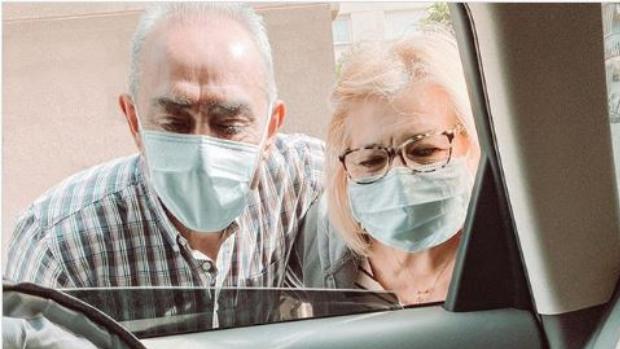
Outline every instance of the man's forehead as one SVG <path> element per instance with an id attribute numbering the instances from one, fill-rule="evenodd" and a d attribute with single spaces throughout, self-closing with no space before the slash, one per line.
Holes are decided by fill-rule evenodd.
<path id="1" fill-rule="evenodd" d="M 145 55 L 150 54 L 164 58 L 171 64 L 199 69 L 214 68 L 209 65 L 235 66 L 238 70 L 249 69 L 256 70 L 262 64 L 260 53 L 249 32 L 239 23 L 231 19 L 212 16 L 180 20 L 174 17 L 166 20 L 159 24 L 149 36 L 145 44 L 149 49 L 145 49 Z M 146 55 L 145 60 L 150 59 Z"/>
<path id="2" fill-rule="evenodd" d="M 149 38 L 143 54 L 143 87 L 150 91 L 151 99 L 164 96 L 188 101 L 194 104 L 206 104 L 234 98 L 236 103 L 249 103 L 253 99 L 266 95 L 266 87 L 264 75 L 264 68 L 260 54 L 249 34 L 240 24 L 232 20 L 221 18 L 212 20 L 200 17 L 195 20 L 176 21 L 169 20 L 156 28 Z"/>

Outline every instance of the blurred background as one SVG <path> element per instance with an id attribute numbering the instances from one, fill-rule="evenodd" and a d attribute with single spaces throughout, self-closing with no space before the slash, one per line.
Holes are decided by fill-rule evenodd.
<path id="1" fill-rule="evenodd" d="M 118 96 L 127 90 L 127 80 L 130 39 L 142 9 L 150 3 L 2 3 L 3 42 L 2 59 L 3 102 L 2 205 L 2 258 L 19 214 L 42 193 L 68 176 L 93 165 L 137 152 L 117 102 Z M 337 75 L 341 55 L 353 43 L 360 40 L 392 40 L 429 22 L 450 22 L 446 3 L 385 2 L 365 3 L 298 3 L 257 3 L 253 6 L 264 16 L 273 50 L 276 77 L 280 97 L 288 104 L 288 116 L 283 132 L 301 132 L 323 139 L 329 119 L 328 95 Z"/>

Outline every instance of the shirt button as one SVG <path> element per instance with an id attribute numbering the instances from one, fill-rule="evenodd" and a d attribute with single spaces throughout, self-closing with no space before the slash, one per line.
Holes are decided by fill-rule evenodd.
<path id="1" fill-rule="evenodd" d="M 208 273 L 211 273 L 215 271 L 215 269 L 213 263 L 209 261 L 205 261 L 202 265 L 203 270 Z"/>

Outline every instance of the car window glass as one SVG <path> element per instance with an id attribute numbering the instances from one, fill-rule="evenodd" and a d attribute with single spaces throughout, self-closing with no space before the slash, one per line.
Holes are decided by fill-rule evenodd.
<path id="1" fill-rule="evenodd" d="M 371 293 L 358 290 L 323 290 L 280 288 L 234 289 L 179 288 L 110 288 L 66 289 L 66 293 L 101 309 L 140 338 L 156 337 L 167 335 L 263 324 L 319 317 L 342 315 L 378 311 L 402 309 L 393 295 L 385 292 Z"/>
<path id="2" fill-rule="evenodd" d="M 275 178 L 269 193 L 248 200 L 248 217 L 260 217 L 226 225 L 221 252 L 213 258 L 198 250 L 190 238 L 165 234 L 177 223 L 173 195 L 194 192 L 182 186 L 165 196 L 160 188 L 144 189 L 137 184 L 176 170 L 197 155 L 191 151 L 213 146 L 233 152 L 211 152 L 226 162 L 236 150 L 246 152 L 235 161 L 240 166 L 260 157 L 252 153 L 260 142 L 239 142 L 232 136 L 254 116 L 244 100 L 208 105 L 225 125 L 210 125 L 223 135 L 206 140 L 197 135 L 178 138 L 177 153 L 156 148 L 196 125 L 186 120 L 191 111 L 185 98 L 161 98 L 149 102 L 168 115 L 166 127 L 142 145 L 160 167 L 154 172 L 149 163 L 129 164 L 127 158 L 141 159 L 117 102 L 119 92 L 127 90 L 130 38 L 145 4 L 85 5 L 74 8 L 53 4 L 29 5 L 11 4 L 3 21 L 7 34 L 4 39 L 6 96 L 3 234 L 3 266 L 12 273 L 12 257 L 26 261 L 13 276 L 57 288 L 98 308 L 142 338 L 301 319 L 388 310 L 444 302 L 449 287 L 480 153 L 478 142 L 447 3 L 343 2 L 326 4 L 259 4 L 255 10 L 264 17 L 272 47 L 278 98 L 286 102 L 287 118 L 281 132 L 293 138 L 299 132 L 326 144 L 324 169 L 328 181 L 339 181 L 341 198 L 349 203 L 341 213 L 334 214 L 333 193 L 318 194 L 310 200 L 302 180 L 288 176 L 288 169 L 256 176 Z M 302 141 L 274 150 L 291 155 L 273 166 L 288 166 L 308 177 L 318 175 L 306 167 L 318 158 Z M 62 184 L 78 178 L 91 181 L 78 192 L 89 202 L 83 206 L 73 205 Z M 277 230 L 285 225 L 289 232 L 299 230 L 295 238 L 254 239 L 255 232 L 265 225 Z M 105 177 L 98 174 L 134 165 L 145 173 L 125 188 L 120 185 L 135 172 Z M 129 212 L 134 206 L 151 211 L 142 222 Z M 20 230 L 29 237 L 11 245 L 11 232 Z M 280 202 L 266 208 L 255 202 L 275 199 L 270 195 L 281 195 Z M 307 157 L 295 165 L 293 151 Z M 110 188 L 103 198 L 89 193 Z M 279 138 L 270 145 L 277 148 L 287 141 Z M 423 62 L 426 52 L 436 58 Z M 44 195 L 55 198 L 50 201 L 37 199 Z M 222 183 L 235 176 L 219 176 Z"/>

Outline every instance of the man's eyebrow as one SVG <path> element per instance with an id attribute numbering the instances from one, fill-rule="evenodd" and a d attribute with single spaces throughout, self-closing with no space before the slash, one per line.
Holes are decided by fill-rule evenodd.
<path id="1" fill-rule="evenodd" d="M 166 108 L 183 109 L 191 108 L 195 104 L 191 100 L 181 97 L 158 97 L 152 99 L 152 103 L 154 106 Z"/>
<path id="2" fill-rule="evenodd" d="M 254 113 L 248 104 L 244 102 L 240 101 L 215 101 L 210 103 L 206 106 L 206 110 L 209 115 L 216 115 L 222 117 L 242 116 L 249 119 L 250 121 L 255 119 Z"/>

